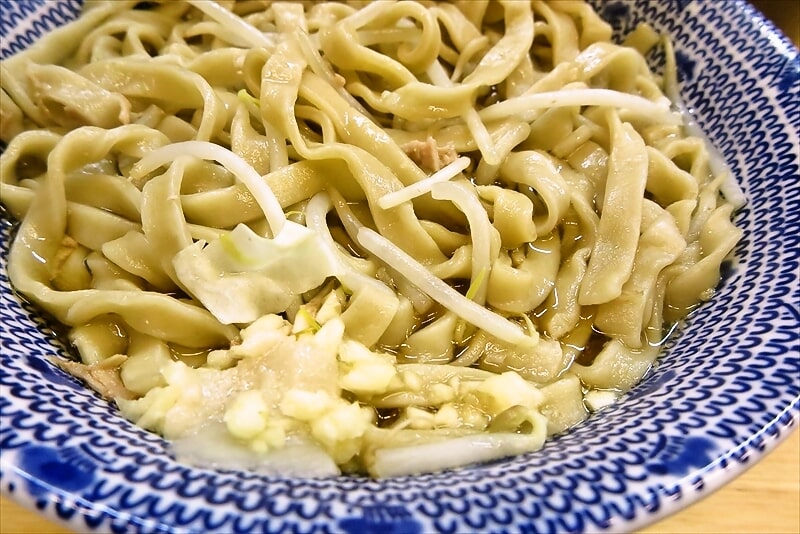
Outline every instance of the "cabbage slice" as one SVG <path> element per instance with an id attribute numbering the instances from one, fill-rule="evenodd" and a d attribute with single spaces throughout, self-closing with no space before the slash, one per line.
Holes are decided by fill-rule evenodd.
<path id="1" fill-rule="evenodd" d="M 287 220 L 280 204 L 272 191 L 262 178 L 246 161 L 226 148 L 211 143 L 196 141 L 186 141 L 165 146 L 150 152 L 135 165 L 131 172 L 131 178 L 139 179 L 182 156 L 190 156 L 206 160 L 215 160 L 247 186 L 261 208 L 274 238 L 262 237 L 243 224 L 238 225 L 234 230 L 209 243 L 198 241 L 180 251 L 172 260 L 178 280 L 185 289 L 198 300 L 223 324 L 250 323 L 266 314 L 284 312 L 298 295 L 321 285 L 327 277 L 337 275 L 340 269 L 336 257 L 326 249 L 318 234 L 304 226 Z"/>
<path id="2" fill-rule="evenodd" d="M 317 444 L 308 438 L 300 436 L 294 436 L 282 447 L 263 453 L 256 452 L 236 440 L 226 432 L 224 425 L 220 423 L 211 423 L 199 429 L 195 434 L 175 439 L 170 444 L 173 453 L 178 460 L 202 468 L 235 469 L 254 471 L 260 474 L 303 477 L 322 477 L 340 475 L 340 470 L 332 458 Z"/>
<path id="3" fill-rule="evenodd" d="M 172 260 L 176 274 L 182 285 L 223 324 L 251 323 L 263 315 L 284 312 L 298 295 L 321 285 L 327 277 L 337 275 L 341 266 L 321 243 L 316 233 L 302 225 L 286 220 L 278 235 L 270 239 L 259 235 L 241 223 L 233 231 L 207 244 L 200 240 L 180 251 Z"/>
<path id="4" fill-rule="evenodd" d="M 539 422 L 531 433 L 491 432 L 472 432 L 461 429 L 442 429 L 435 431 L 372 429 L 367 437 L 365 465 L 370 475 L 376 478 L 394 477 L 441 471 L 481 462 L 487 462 L 535 451 L 541 449 L 546 437 L 546 419 L 539 415 Z"/>

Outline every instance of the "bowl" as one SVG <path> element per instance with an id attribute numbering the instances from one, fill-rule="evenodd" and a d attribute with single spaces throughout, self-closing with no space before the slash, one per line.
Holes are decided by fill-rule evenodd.
<path id="1" fill-rule="evenodd" d="M 112 406 L 50 363 L 45 356 L 68 351 L 55 326 L 10 288 L 5 263 L 15 224 L 4 214 L 0 228 L 0 316 L 2 320 L 2 364 L 0 368 L 0 488 L 4 495 L 76 531 L 217 532 L 256 531 L 403 532 L 407 533 L 501 531 L 534 532 L 630 531 L 682 509 L 727 483 L 763 457 L 796 427 L 800 413 L 800 282 L 800 140 L 800 60 L 796 47 L 745 1 L 695 2 L 688 0 L 596 2 L 596 7 L 620 37 L 644 20 L 673 39 L 677 53 L 682 97 L 734 172 L 749 201 L 734 221 L 745 231 L 713 300 L 693 313 L 668 344 L 651 374 L 617 403 L 531 454 L 440 473 L 376 480 L 348 476 L 314 479 L 283 478 L 233 470 L 216 470 L 185 466 L 173 460 L 167 442 L 123 419 Z M 2 58 L 30 46 L 40 35 L 75 17 L 81 1 L 2 0 Z"/>

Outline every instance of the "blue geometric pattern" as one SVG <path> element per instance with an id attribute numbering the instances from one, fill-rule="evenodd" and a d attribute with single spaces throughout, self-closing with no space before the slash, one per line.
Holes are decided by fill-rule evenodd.
<path id="1" fill-rule="evenodd" d="M 73 19 L 81 8 L 82 0 L 61 0 L 54 2 L 47 0 L 0 0 L 0 35 L 2 39 L 0 43 L 0 57 L 4 58 L 10 55 L 21 51 L 32 45 L 39 36 Z"/>
<path id="2" fill-rule="evenodd" d="M 750 202 L 735 218 L 745 235 L 713 301 L 695 312 L 671 341 L 653 373 L 621 401 L 532 454 L 442 473 L 377 481 L 352 476 L 304 480 L 182 466 L 172 459 L 168 442 L 122 419 L 111 406 L 43 358 L 67 350 L 35 308 L 18 297 L 9 286 L 5 261 L 14 226 L 5 218 L 0 223 L 0 317 L 2 321 L 0 364 L 0 490 L 17 501 L 81 532 L 180 532 L 297 531 L 400 533 L 498 531 L 531 532 L 631 531 L 689 504 L 736 476 L 791 432 L 800 417 L 800 173 L 800 58 L 794 46 L 746 2 L 666 1 L 595 2 L 597 9 L 612 22 L 619 36 L 644 20 L 671 36 L 679 53 L 682 95 L 737 176 Z M 41 34 L 75 16 L 80 1 L 0 0 L 0 50 L 3 58 L 27 47 Z"/>

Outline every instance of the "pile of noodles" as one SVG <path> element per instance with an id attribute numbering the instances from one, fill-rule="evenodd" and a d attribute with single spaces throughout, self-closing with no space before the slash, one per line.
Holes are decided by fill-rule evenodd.
<path id="1" fill-rule="evenodd" d="M 65 325 L 82 361 L 62 364 L 120 405 L 126 416 L 175 440 L 203 434 L 236 391 L 280 389 L 278 374 L 305 392 L 327 391 L 371 414 L 370 429 L 348 440 L 348 452 L 326 450 L 340 468 L 379 476 L 436 469 L 540 448 L 545 436 L 563 432 L 635 385 L 649 371 L 670 328 L 715 291 L 724 261 L 741 235 L 730 219 L 742 196 L 702 135 L 687 120 L 677 96 L 670 46 L 644 25 L 620 45 L 611 43 L 611 27 L 581 1 L 328 2 L 202 1 L 142 2 L 88 2 L 80 18 L 2 63 L 2 205 L 21 223 L 9 254 L 8 273 L 14 288 Z M 279 330 L 294 343 L 262 370 L 244 370 L 230 354 L 244 343 L 241 332 L 267 316 L 320 331 L 323 303 L 333 304 L 344 329 L 337 343 L 357 342 L 396 370 L 394 382 L 379 392 L 341 385 L 343 348 L 322 364 L 301 359 L 302 329 Z M 136 403 L 173 380 L 157 362 L 164 358 L 208 378 L 194 398 L 167 405 L 156 417 Z M 540 393 L 535 401 L 511 400 L 495 411 L 481 404 L 480 384 L 512 372 Z M 649 71 L 644 55 L 654 46 L 666 47 L 667 63 L 663 79 Z M 248 269 L 249 250 L 264 251 Z M 206 398 L 218 381 L 226 387 Z"/>

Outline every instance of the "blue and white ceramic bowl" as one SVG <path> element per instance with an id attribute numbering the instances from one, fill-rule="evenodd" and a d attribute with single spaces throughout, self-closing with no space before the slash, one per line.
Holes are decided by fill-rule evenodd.
<path id="1" fill-rule="evenodd" d="M 745 234 L 715 300 L 697 312 L 670 345 L 653 374 L 619 403 L 533 454 L 451 472 L 378 481 L 348 477 L 305 480 L 185 467 L 172 460 L 166 442 L 122 419 L 112 407 L 46 361 L 45 355 L 65 350 L 36 309 L 21 301 L 10 289 L 4 264 L 14 227 L 5 219 L 0 227 L 0 316 L 2 320 L 2 365 L 0 371 L 0 444 L 2 451 L 0 486 L 4 494 L 77 531 L 220 532 L 281 530 L 343 532 L 612 531 L 633 530 L 690 504 L 732 479 L 773 448 L 796 427 L 800 416 L 800 181 L 798 147 L 800 124 L 800 62 L 797 49 L 752 7 L 741 0 L 715 2 L 682 0 L 595 2 L 621 35 L 643 20 L 673 37 L 678 52 L 683 96 L 735 172 L 750 202 L 736 217 Z M 3 58 L 26 48 L 40 35 L 74 17 L 80 1 L 0 0 L 0 28 Z"/>

